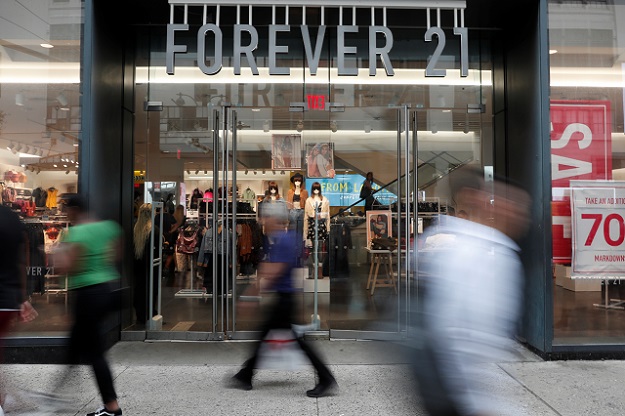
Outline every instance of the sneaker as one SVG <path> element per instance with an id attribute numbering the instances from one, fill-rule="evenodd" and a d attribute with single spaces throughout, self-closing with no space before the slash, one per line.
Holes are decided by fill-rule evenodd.
<path id="1" fill-rule="evenodd" d="M 248 391 L 253 389 L 251 381 L 252 380 L 248 378 L 244 376 L 240 372 L 238 373 L 232 377 L 231 381 L 232 383 L 232 387 Z"/>
<path id="2" fill-rule="evenodd" d="M 102 407 L 100 408 L 94 412 L 89 413 L 85 416 L 118 416 L 122 415 L 122 411 L 121 408 L 115 411 L 111 411 L 106 409 L 106 407 Z"/>
<path id="3" fill-rule="evenodd" d="M 323 397 L 333 392 L 338 386 L 334 379 L 327 382 L 321 382 L 315 386 L 315 388 L 306 392 L 306 395 L 309 397 L 318 398 Z"/>

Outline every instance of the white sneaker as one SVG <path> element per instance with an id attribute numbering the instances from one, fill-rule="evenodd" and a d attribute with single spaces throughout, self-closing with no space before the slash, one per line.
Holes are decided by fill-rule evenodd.
<path id="1" fill-rule="evenodd" d="M 1 406 L 0 407 L 0 416 L 4 416 L 5 414 Z"/>

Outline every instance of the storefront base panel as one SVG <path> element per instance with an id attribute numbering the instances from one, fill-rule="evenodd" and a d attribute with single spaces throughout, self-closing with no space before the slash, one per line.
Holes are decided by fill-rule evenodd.
<path id="1" fill-rule="evenodd" d="M 31 338 L 17 338 L 13 339 L 9 338 L 4 340 L 4 346 L 2 352 L 5 364 L 62 364 L 67 362 L 68 349 L 67 345 L 69 338 L 65 337 L 47 338 L 33 337 Z M 120 330 L 118 326 L 104 334 L 104 340 L 107 349 L 116 344 L 120 339 Z"/>

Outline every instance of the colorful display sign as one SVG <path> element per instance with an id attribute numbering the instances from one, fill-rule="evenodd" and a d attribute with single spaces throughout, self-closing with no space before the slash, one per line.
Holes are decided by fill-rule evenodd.
<path id="1" fill-rule="evenodd" d="M 571 181 L 571 194 L 573 221 L 573 256 L 571 278 L 577 278 L 611 279 L 625 276 L 625 181 Z"/>
<path id="2" fill-rule="evenodd" d="M 571 180 L 609 180 L 612 176 L 611 115 L 609 101 L 561 101 L 553 100 L 550 107 L 551 125 L 551 155 L 553 195 L 552 210 L 553 262 L 560 264 L 570 264 L 572 250 L 569 188 Z"/>
<path id="3" fill-rule="evenodd" d="M 321 193 L 328 198 L 331 206 L 348 206 L 358 201 L 361 187 L 366 177 L 359 175 L 349 175 L 343 174 L 337 175 L 332 179 L 328 178 L 308 179 L 307 184 L 308 188 L 314 182 L 319 182 L 321 185 Z M 396 196 L 390 192 L 384 190 L 375 194 L 376 199 L 383 205 L 388 205 L 396 201 Z M 380 189 L 379 185 L 374 184 L 373 187 L 374 190 Z M 364 201 L 356 205 L 359 206 L 364 206 Z"/>

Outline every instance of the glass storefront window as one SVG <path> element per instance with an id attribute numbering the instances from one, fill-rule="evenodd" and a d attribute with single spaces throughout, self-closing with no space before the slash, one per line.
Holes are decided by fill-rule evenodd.
<path id="1" fill-rule="evenodd" d="M 220 72 L 209 76 L 198 70 L 197 33 L 202 18 L 199 9 L 188 14 L 190 30 L 177 32 L 175 43 L 188 46 L 187 53 L 176 53 L 174 75 L 167 75 L 165 43 L 153 40 L 167 37 L 165 27 L 140 27 L 136 87 L 135 159 L 136 195 L 143 202 L 172 199 L 183 206 L 190 232 L 195 225 L 227 235 L 230 228 L 240 242 L 263 228 L 256 215 L 268 189 L 276 184 L 291 211 L 296 206 L 288 197 L 294 191 L 293 176 L 302 174 L 303 186 L 309 195 L 317 182 L 328 201 L 332 222 L 316 256 L 311 239 L 303 230 L 300 270 L 297 275 L 301 291 L 299 322 L 310 322 L 318 314 L 322 330 L 350 331 L 351 336 L 371 337 L 361 331 L 396 331 L 400 324 L 401 294 L 407 285 L 397 257 L 380 268 L 379 290 L 368 284 L 374 269 L 370 264 L 381 259 L 367 251 L 370 219 L 358 194 L 367 172 L 374 171 L 375 202 L 369 210 L 386 212 L 392 236 L 404 233 L 405 211 L 418 212 L 421 227 L 413 226 L 403 239 L 417 240 L 416 234 L 454 204 L 449 196 L 448 175 L 467 164 L 492 165 L 492 67 L 489 56 L 491 34 L 477 34 L 469 50 L 469 77 L 460 79 L 459 42 L 448 29 L 448 50 L 438 63 L 450 73 L 449 77 L 426 80 L 423 73 L 436 46 L 422 42 L 424 34 L 413 27 L 414 18 L 425 20 L 425 11 L 388 11 L 395 44 L 390 57 L 397 75 L 388 77 L 379 61 L 376 76 L 369 75 L 367 51 L 369 11 L 358 18 L 363 26 L 358 33 L 347 33 L 347 42 L 361 52 L 346 59 L 345 67 L 360 72 L 354 76 L 338 76 L 336 56 L 338 9 L 326 10 L 326 31 L 316 76 L 311 74 L 301 36 L 299 8 L 290 8 L 291 35 L 278 34 L 280 44 L 288 44 L 289 53 L 277 54 L 276 67 L 290 70 L 290 75 L 269 75 L 270 55 L 267 49 L 271 8 L 253 7 L 254 25 L 260 39 L 253 55 L 261 75 L 253 76 L 244 57 L 240 75 L 233 75 L 232 44 L 236 7 L 220 8 L 224 64 Z M 242 253 L 238 245 L 225 257 L 216 256 L 217 266 L 203 259 L 197 262 L 175 252 L 162 281 L 163 330 L 188 330 L 187 339 L 206 339 L 220 332 L 245 338 L 243 332 L 257 329 L 264 301 L 240 314 L 232 306 L 248 288 L 259 284 L 254 268 L 262 257 L 258 240 L 252 240 L 253 250 Z M 311 38 L 316 39 L 321 11 L 311 8 L 309 20 Z M 405 185 L 413 179 L 420 192 L 411 192 L 412 204 L 406 204 Z M 142 112 L 144 99 L 162 104 L 162 110 Z M 319 298 L 313 297 L 309 278 L 319 275 Z M 224 292 L 215 292 L 213 265 L 219 279 L 224 278 Z M 290 212 L 291 224 L 298 229 L 304 213 Z M 340 253 L 328 241 L 339 234 L 343 238 Z M 181 8 L 174 12 L 174 21 L 182 22 Z M 144 329 L 142 321 L 126 329 Z M 326 161 L 324 170 L 318 167 L 322 156 Z M 206 64 L 214 63 L 209 49 Z M 236 214 L 234 223 L 231 215 L 236 200 Z M 407 167 L 406 154 L 414 158 Z M 215 16 L 209 6 L 209 19 Z"/>
<path id="2" fill-rule="evenodd" d="M 80 86 L 81 29 L 83 16 L 83 2 L 79 0 L 45 2 L 8 0 L 0 3 L 0 12 L 3 22 L 0 28 L 0 172 L 1 203 L 13 208 L 22 218 L 28 233 L 27 272 L 28 293 L 40 316 L 35 321 L 13 327 L 13 335 L 60 335 L 69 329 L 66 277 L 56 273 L 48 254 L 69 224 L 57 201 L 63 193 L 76 192 L 80 167 L 79 160 L 81 123 Z"/>
<path id="3" fill-rule="evenodd" d="M 623 205 L 618 202 L 620 187 L 625 177 L 623 92 L 625 75 L 623 54 L 625 43 L 623 38 L 625 5 L 622 1 L 549 1 L 550 90 L 551 102 L 552 195 L 554 295 L 554 344 L 595 344 L 623 342 L 622 302 L 624 290 L 621 278 L 625 276 L 625 263 L 621 260 L 623 252 Z M 598 195 L 596 187 L 601 188 L 610 195 Z"/>

